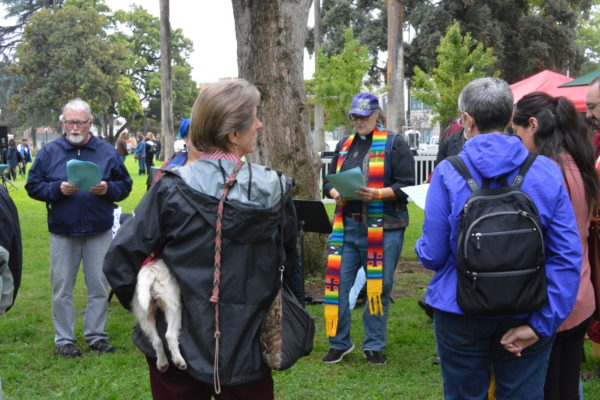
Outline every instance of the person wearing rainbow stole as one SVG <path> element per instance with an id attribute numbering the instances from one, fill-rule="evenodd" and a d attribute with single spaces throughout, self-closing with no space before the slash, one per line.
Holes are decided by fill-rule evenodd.
<path id="1" fill-rule="evenodd" d="M 414 185 L 414 159 L 407 144 L 402 137 L 386 130 L 384 116 L 376 96 L 367 92 L 354 95 L 348 116 L 353 126 L 353 134 L 338 143 L 332 162 L 336 173 L 359 167 L 368 186 L 361 186 L 357 193 L 361 200 L 345 200 L 328 181 L 324 186 L 324 192 L 337 202 L 332 233 L 329 237 L 325 295 L 325 308 L 326 330 L 331 346 L 323 361 L 331 364 L 340 362 L 345 356 L 354 350 L 354 345 L 350 337 L 351 319 L 349 304 L 349 293 L 359 268 L 366 265 L 368 306 L 363 311 L 363 324 L 365 331 L 363 346 L 365 357 L 370 364 L 382 365 L 388 362 L 382 352 L 386 344 L 387 313 L 393 282 L 393 276 L 402 249 L 405 228 L 408 224 L 407 197 L 399 188 Z"/>

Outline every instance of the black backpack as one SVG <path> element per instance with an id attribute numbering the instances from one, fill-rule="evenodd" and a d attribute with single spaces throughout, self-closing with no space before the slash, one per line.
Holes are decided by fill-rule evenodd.
<path id="1" fill-rule="evenodd" d="M 524 314 L 539 310 L 547 301 L 545 266 L 544 241 L 539 214 L 536 206 L 530 197 L 520 189 L 524 176 L 537 157 L 530 153 L 510 186 L 507 183 L 507 176 L 500 177 L 501 188 L 489 188 L 490 179 L 483 178 L 481 189 L 459 155 L 446 158 L 466 180 L 471 192 L 462 210 L 459 230 L 457 256 L 457 302 L 465 314 L 480 316 L 491 316 Z"/>

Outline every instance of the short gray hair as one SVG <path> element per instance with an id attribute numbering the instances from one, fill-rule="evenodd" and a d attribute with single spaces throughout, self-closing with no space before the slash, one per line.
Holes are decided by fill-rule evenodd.
<path id="1" fill-rule="evenodd" d="M 67 109 L 75 111 L 82 111 L 87 112 L 89 118 L 93 118 L 90 105 L 85 101 L 80 98 L 75 98 L 66 103 L 67 104 L 63 107 L 62 114 L 61 118 L 62 117 Z"/>
<path id="2" fill-rule="evenodd" d="M 508 84 L 502 79 L 490 77 L 477 79 L 467 84 L 460 94 L 458 101 L 459 111 L 467 113 L 473 117 L 479 131 L 483 133 L 498 130 L 502 131 L 509 124 L 513 111 L 513 97 L 512 92 Z"/>

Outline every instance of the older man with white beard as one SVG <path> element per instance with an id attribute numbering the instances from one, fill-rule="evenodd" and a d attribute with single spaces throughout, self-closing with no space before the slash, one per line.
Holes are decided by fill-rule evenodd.
<path id="1" fill-rule="evenodd" d="M 113 211 L 115 202 L 125 199 L 131 191 L 132 181 L 127 170 L 111 144 L 90 134 L 93 118 L 89 104 L 78 98 L 68 102 L 63 109 L 62 120 L 64 135 L 58 140 L 48 143 L 39 152 L 31 168 L 25 188 L 31 198 L 45 202 L 48 214 L 48 226 L 50 233 L 50 269 L 52 293 L 53 318 L 56 350 L 59 355 L 66 357 L 78 357 L 82 353 L 76 345 L 74 313 L 72 295 L 79 266 L 83 261 L 83 270 L 88 293 L 88 300 L 84 324 L 83 337 L 91 349 L 101 354 L 114 351 L 105 329 L 107 314 L 108 285 L 102 270 L 103 259 L 112 237 Z M 100 182 L 85 192 L 67 181 L 67 164 L 71 160 L 91 161 L 99 167 L 101 174 Z"/>

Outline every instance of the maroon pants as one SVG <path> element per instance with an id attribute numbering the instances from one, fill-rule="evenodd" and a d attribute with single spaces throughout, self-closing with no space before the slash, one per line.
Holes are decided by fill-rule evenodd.
<path id="1" fill-rule="evenodd" d="M 158 400 L 210 400 L 213 395 L 216 400 L 274 400 L 274 385 L 271 373 L 261 380 L 245 384 L 230 386 L 222 386 L 220 395 L 215 394 L 213 385 L 211 384 L 199 381 L 191 377 L 186 371 L 182 371 L 171 365 L 167 371 L 162 374 L 156 367 L 156 359 L 147 357 L 153 399 Z"/>

